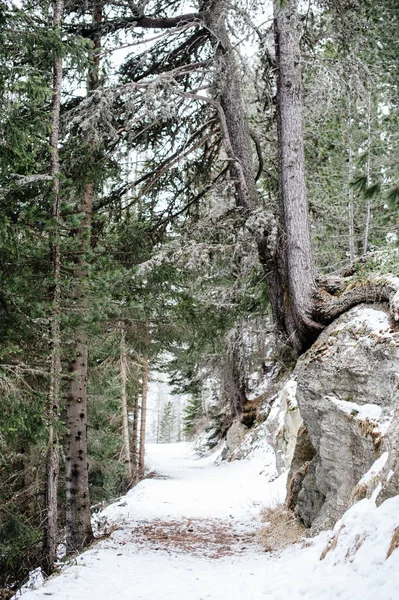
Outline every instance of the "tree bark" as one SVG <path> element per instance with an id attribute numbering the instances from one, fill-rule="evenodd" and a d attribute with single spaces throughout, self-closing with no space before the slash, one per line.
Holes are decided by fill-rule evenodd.
<path id="1" fill-rule="evenodd" d="M 136 388 L 135 392 L 133 410 L 133 424 L 132 429 L 131 452 L 132 476 L 132 481 L 136 481 L 138 476 L 138 440 L 139 418 L 139 376 L 137 376 Z"/>
<path id="2" fill-rule="evenodd" d="M 279 156 L 279 182 L 281 235 L 279 251 L 283 253 L 282 265 L 285 271 L 282 281 L 283 285 L 284 317 L 283 328 L 295 350 L 299 353 L 314 340 L 320 329 L 312 321 L 312 297 L 315 290 L 315 269 L 311 244 L 305 176 L 305 167 L 302 120 L 302 92 L 299 38 L 299 24 L 296 0 L 288 0 L 282 4 L 279 0 L 273 0 L 275 39 L 277 70 L 278 134 Z"/>
<path id="3" fill-rule="evenodd" d="M 353 168 L 352 134 L 351 130 L 352 124 L 351 92 L 351 82 L 349 82 L 348 101 L 347 99 L 348 111 L 348 123 L 349 127 L 348 136 L 348 183 L 347 181 L 348 189 L 348 237 L 349 257 L 351 265 L 355 262 L 356 258 L 355 229 L 355 222 L 354 199 L 353 188 L 351 184 L 354 169 Z"/>
<path id="4" fill-rule="evenodd" d="M 228 337 L 227 351 L 226 356 L 227 360 L 226 369 L 226 392 L 229 398 L 229 402 L 231 410 L 232 417 L 236 417 L 242 414 L 244 406 L 247 401 L 246 392 L 245 376 L 241 354 L 243 343 L 242 334 L 240 324 L 230 334 Z"/>
<path id="5" fill-rule="evenodd" d="M 138 473 L 139 480 L 143 478 L 145 469 L 145 451 L 146 429 L 147 407 L 148 380 L 149 372 L 149 360 L 148 356 L 149 344 L 149 324 L 147 323 L 145 328 L 144 343 L 146 354 L 143 359 L 142 380 L 142 392 L 141 413 L 140 436 L 139 456 Z"/>
<path id="6" fill-rule="evenodd" d="M 371 118 L 372 120 L 371 111 L 371 91 L 368 94 L 368 115 L 367 138 L 367 151 L 366 174 L 366 182 L 367 188 L 370 184 L 370 178 L 371 158 L 370 154 L 371 150 Z M 369 241 L 369 235 L 371 220 L 371 205 L 372 203 L 371 198 L 368 198 L 366 202 L 366 211 L 364 232 L 362 254 L 363 256 L 367 254 L 368 247 Z"/>
<path id="7" fill-rule="evenodd" d="M 230 41 L 226 25 L 226 19 L 230 3 L 229 0 L 204 0 L 202 7 L 202 11 L 205 24 L 211 33 L 216 65 L 218 97 L 213 98 L 220 103 L 221 110 L 219 114 L 221 121 L 221 126 L 225 139 L 226 150 L 230 160 L 230 172 L 235 186 L 238 206 L 243 210 L 244 216 L 248 216 L 250 212 L 258 206 L 258 195 L 256 187 L 251 136 L 245 112 L 240 82 L 240 77 L 233 48 Z"/>
<path id="8" fill-rule="evenodd" d="M 123 444 L 123 449 L 122 453 L 124 462 L 126 469 L 126 474 L 129 485 L 132 481 L 133 475 L 131 458 L 128 413 L 127 377 L 127 354 L 124 329 L 122 330 L 121 339 L 120 364 L 120 371 L 122 391 L 121 396 L 121 425 Z"/>
<path id="9" fill-rule="evenodd" d="M 139 457 L 138 472 L 138 476 L 140 480 L 144 477 L 145 465 L 145 450 L 146 428 L 147 406 L 148 379 L 149 367 L 149 363 L 148 356 L 145 356 L 143 360 L 142 392 L 141 412 L 140 435 Z"/>
<path id="10" fill-rule="evenodd" d="M 76 347 L 74 360 L 71 366 L 72 377 L 67 390 L 67 426 L 68 430 L 66 452 L 66 537 L 68 553 L 78 551 L 90 542 L 93 537 L 91 525 L 90 504 L 88 478 L 87 429 L 87 369 L 88 353 L 87 336 L 84 331 L 78 332 L 79 342 Z"/>
<path id="11" fill-rule="evenodd" d="M 70 366 L 71 377 L 67 389 L 67 429 L 68 427 L 66 454 L 66 537 L 68 553 L 78 551 L 92 540 L 93 536 L 91 524 L 88 471 L 87 434 L 87 395 L 88 361 L 88 340 L 84 325 L 77 332 L 77 341 L 75 349 L 75 356 Z M 87 309 L 86 287 L 88 275 L 87 254 L 90 248 L 91 223 L 92 217 L 94 182 L 90 180 L 84 187 L 77 211 L 82 215 L 82 222 L 76 234 L 80 245 L 79 251 L 76 259 L 74 301 L 82 317 Z M 88 90 L 89 94 L 97 88 L 99 81 L 99 68 L 101 40 L 96 34 L 93 39 L 94 47 L 94 57 L 88 80 Z M 102 2 L 95 2 L 93 12 L 93 24 L 101 23 L 102 17 Z"/>
<path id="12" fill-rule="evenodd" d="M 48 445 L 46 460 L 45 502 L 46 510 L 43 535 L 43 568 L 48 575 L 52 572 L 56 558 L 58 538 L 58 490 L 59 468 L 58 436 L 55 427 L 59 417 L 59 412 L 61 388 L 61 334 L 60 329 L 61 307 L 61 288 L 60 281 L 61 253 L 59 227 L 61 202 L 60 193 L 60 169 L 58 145 L 59 141 L 61 92 L 63 71 L 62 57 L 55 53 L 53 64 L 53 88 L 51 113 L 52 117 L 50 140 L 50 172 L 53 179 L 52 187 L 54 196 L 52 214 L 54 224 L 53 239 L 53 311 L 51 325 L 51 340 L 52 348 L 51 355 L 50 386 L 47 403 Z M 54 29 L 58 30 L 61 24 L 64 6 L 63 0 L 56 0 L 54 5 L 53 22 Z"/>

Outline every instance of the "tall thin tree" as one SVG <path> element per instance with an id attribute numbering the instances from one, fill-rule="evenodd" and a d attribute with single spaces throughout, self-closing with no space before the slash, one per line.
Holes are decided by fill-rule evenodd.
<path id="1" fill-rule="evenodd" d="M 73 359 L 70 366 L 71 377 L 68 383 L 67 394 L 67 429 L 68 427 L 66 454 L 66 528 L 67 552 L 73 552 L 79 550 L 93 538 L 91 523 L 88 474 L 87 433 L 87 403 L 88 339 L 86 328 L 81 324 L 77 332 L 77 340 Z M 84 185 L 78 205 L 78 211 L 82 219 L 81 224 L 76 233 L 79 250 L 76 257 L 74 300 L 82 318 L 87 309 L 87 287 L 88 271 L 87 256 L 90 246 L 94 188 L 94 182 L 92 178 Z M 94 93 L 99 83 L 99 75 L 101 40 L 99 31 L 95 28 L 93 34 L 93 58 L 88 80 L 88 94 Z M 97 0 L 93 8 L 93 22 L 94 28 L 101 23 L 103 11 L 101 1 Z M 94 143 L 89 140 L 90 145 L 94 150 Z"/>
<path id="2" fill-rule="evenodd" d="M 146 431 L 147 409 L 148 380 L 149 374 L 149 359 L 148 355 L 149 347 L 149 324 L 146 322 L 144 337 L 144 347 L 145 353 L 143 358 L 142 381 L 142 391 L 141 412 L 140 435 L 139 454 L 138 475 L 141 480 L 144 477 L 145 465 L 145 453 Z"/>
<path id="3" fill-rule="evenodd" d="M 133 475 L 131 455 L 130 445 L 129 424 L 128 401 L 127 387 L 128 373 L 128 358 L 126 344 L 125 328 L 122 326 L 121 336 L 120 359 L 121 394 L 121 427 L 123 443 L 122 455 L 126 470 L 126 476 L 129 483 L 132 482 Z"/>
<path id="4" fill-rule="evenodd" d="M 54 51 L 53 66 L 53 87 L 51 113 L 50 153 L 50 171 L 52 178 L 53 204 L 52 208 L 53 228 L 52 234 L 53 270 L 53 310 L 51 324 L 51 342 L 52 346 L 51 359 L 50 385 L 47 408 L 48 434 L 48 446 L 46 464 L 46 481 L 45 490 L 46 512 L 44 527 L 43 549 L 44 565 L 45 570 L 48 574 L 52 572 L 56 557 L 58 534 L 58 505 L 57 501 L 58 489 L 59 467 L 58 437 L 56 427 L 60 405 L 61 383 L 61 333 L 60 329 L 61 309 L 61 249 L 59 228 L 60 224 L 61 199 L 60 192 L 60 165 L 58 144 L 59 144 L 61 92 L 63 72 L 63 62 L 60 48 L 56 47 Z M 63 0 L 56 0 L 53 11 L 53 27 L 58 35 L 63 16 L 64 4 Z"/>

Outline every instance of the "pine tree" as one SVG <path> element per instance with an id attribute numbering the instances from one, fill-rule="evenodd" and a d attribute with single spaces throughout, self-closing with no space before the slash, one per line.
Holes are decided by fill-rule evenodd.
<path id="1" fill-rule="evenodd" d="M 168 401 L 165 405 L 162 415 L 160 426 L 160 443 L 170 443 L 174 440 L 175 436 L 175 432 L 176 418 L 174 406 L 172 401 Z"/>
<path id="2" fill-rule="evenodd" d="M 189 439 L 193 437 L 196 432 L 196 428 L 199 424 L 200 419 L 203 415 L 203 410 L 202 399 L 197 396 L 193 396 L 185 405 L 183 411 L 183 432 L 185 436 Z"/>

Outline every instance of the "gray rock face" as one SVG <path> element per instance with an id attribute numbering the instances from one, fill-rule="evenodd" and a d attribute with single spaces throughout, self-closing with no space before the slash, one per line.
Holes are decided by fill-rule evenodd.
<path id="1" fill-rule="evenodd" d="M 288 488 L 291 504 L 306 525 L 317 531 L 332 526 L 351 505 L 351 494 L 359 480 L 381 454 L 383 437 L 392 419 L 395 407 L 399 405 L 399 332 L 392 329 L 389 316 L 382 307 L 359 306 L 346 313 L 326 329 L 314 345 L 298 362 L 295 372 L 297 380 L 297 400 L 310 442 L 316 453 L 310 461 L 311 453 L 307 453 L 307 458 L 300 460 L 301 449 L 296 449 Z M 298 436 L 298 444 L 302 442 L 302 452 L 306 445 L 302 436 Z M 399 417 L 397 430 L 392 439 L 399 434 Z"/>

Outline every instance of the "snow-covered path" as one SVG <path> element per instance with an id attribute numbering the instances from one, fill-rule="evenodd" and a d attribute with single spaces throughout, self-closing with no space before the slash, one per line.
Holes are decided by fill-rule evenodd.
<path id="1" fill-rule="evenodd" d="M 399 598 L 399 549 L 385 562 L 364 543 L 366 556 L 372 559 L 358 560 L 358 552 L 352 561 L 340 561 L 332 551 L 325 560 L 319 561 L 328 533 L 289 549 L 278 556 L 263 552 L 256 542 L 254 534 L 259 524 L 259 509 L 263 506 L 271 506 L 281 499 L 284 489 L 284 478 L 269 482 L 273 470 L 273 456 L 267 454 L 242 461 L 215 466 L 210 459 L 195 459 L 187 444 L 149 446 L 149 465 L 158 473 L 158 477 L 144 480 L 120 500 L 102 513 L 101 520 L 116 527 L 111 536 L 98 542 L 90 549 L 72 561 L 61 574 L 48 580 L 42 588 L 23 593 L 23 600 L 43 599 L 50 597 L 60 600 L 240 600 L 331 600 L 335 599 L 348 600 L 394 600 Z M 392 532 L 393 523 L 388 516 L 399 512 L 399 501 L 393 498 L 385 521 L 376 508 L 370 519 L 370 530 L 382 529 L 372 541 L 372 547 L 384 540 L 389 544 L 387 524 Z M 361 522 L 370 507 L 361 503 L 350 519 Z M 380 554 L 386 556 L 385 545 Z"/>

